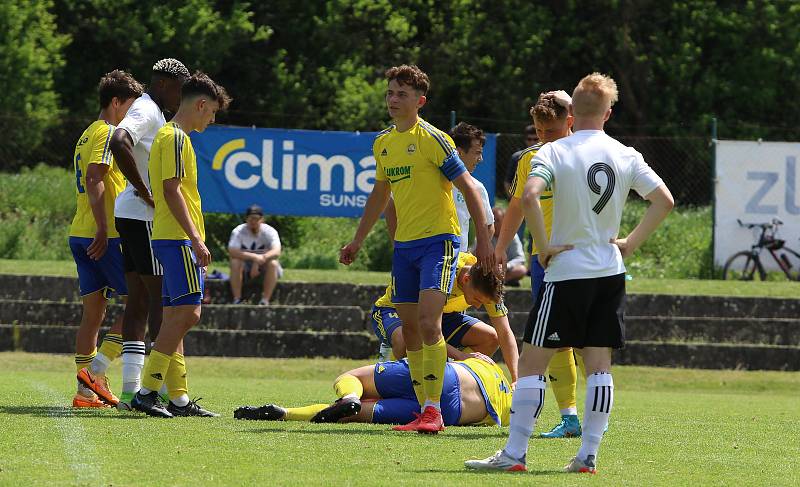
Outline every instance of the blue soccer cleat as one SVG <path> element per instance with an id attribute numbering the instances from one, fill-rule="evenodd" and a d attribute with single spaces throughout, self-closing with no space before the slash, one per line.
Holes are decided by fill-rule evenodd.
<path id="1" fill-rule="evenodd" d="M 562 421 L 558 424 L 549 432 L 540 434 L 540 438 L 563 438 L 580 437 L 582 433 L 580 422 L 577 415 L 562 415 Z"/>

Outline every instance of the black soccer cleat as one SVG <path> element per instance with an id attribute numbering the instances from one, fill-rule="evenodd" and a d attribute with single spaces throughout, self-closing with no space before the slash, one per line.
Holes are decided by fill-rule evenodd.
<path id="1" fill-rule="evenodd" d="M 242 406 L 234 410 L 234 419 L 257 420 L 272 420 L 270 421 L 282 420 L 285 418 L 286 410 L 274 404 L 270 404 L 259 407 L 251 406 Z"/>
<path id="2" fill-rule="evenodd" d="M 340 398 L 331 405 L 318 413 L 311 419 L 311 422 L 318 423 L 333 423 L 337 422 L 341 419 L 355 415 L 359 413 L 361 409 L 361 401 L 356 398 Z"/>
<path id="3" fill-rule="evenodd" d="M 173 414 L 164 407 L 161 402 L 158 394 L 156 391 L 152 391 L 145 395 L 138 392 L 134 395 L 131 401 L 131 405 L 132 409 L 143 412 L 149 416 L 165 418 L 172 418 Z"/>
<path id="4" fill-rule="evenodd" d="M 206 410 L 199 406 L 197 402 L 203 398 L 192 399 L 186 406 L 177 406 L 171 400 L 167 407 L 167 411 L 176 417 L 186 417 L 190 416 L 207 417 L 219 417 L 219 414 Z"/>

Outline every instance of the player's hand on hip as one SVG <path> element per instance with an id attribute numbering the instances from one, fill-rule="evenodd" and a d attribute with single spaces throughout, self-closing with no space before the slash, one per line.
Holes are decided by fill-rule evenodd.
<path id="1" fill-rule="evenodd" d="M 191 241 L 192 249 L 195 254 L 196 260 L 196 265 L 199 267 L 207 267 L 211 262 L 211 255 L 203 240 L 199 239 L 194 239 Z"/>
<path id="2" fill-rule="evenodd" d="M 155 206 L 154 201 L 152 195 L 149 193 L 143 195 L 139 192 L 139 196 L 149 207 L 154 208 Z"/>
<path id="3" fill-rule="evenodd" d="M 98 230 L 92 242 L 88 247 L 86 252 L 88 257 L 93 260 L 100 260 L 107 250 L 108 244 L 107 232 Z"/>
<path id="4" fill-rule="evenodd" d="M 538 256 L 538 260 L 542 267 L 546 269 L 549 265 L 553 257 L 565 251 L 573 249 L 575 247 L 572 245 L 549 245 L 544 249 L 540 249 Z"/>
<path id="5" fill-rule="evenodd" d="M 352 241 L 340 249 L 340 253 L 339 262 L 345 265 L 350 265 L 355 261 L 357 253 L 360 249 L 361 245 L 355 241 Z"/>
<path id="6" fill-rule="evenodd" d="M 483 270 L 484 274 L 488 274 L 490 272 L 497 272 L 495 265 L 496 261 L 495 258 L 495 254 L 489 242 L 476 242 L 475 254 Z"/>
<path id="7" fill-rule="evenodd" d="M 632 245 L 629 244 L 627 238 L 619 239 L 615 238 L 610 239 L 610 243 L 614 244 L 618 247 L 623 258 L 626 258 L 630 256 L 634 253 L 635 249 Z"/>

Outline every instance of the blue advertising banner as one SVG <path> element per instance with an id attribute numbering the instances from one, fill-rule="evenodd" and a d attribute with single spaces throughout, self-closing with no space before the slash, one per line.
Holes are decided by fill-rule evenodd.
<path id="1" fill-rule="evenodd" d="M 279 215 L 347 217 L 360 217 L 367 198 L 374 184 L 375 164 L 371 149 L 376 132 L 339 132 L 212 126 L 202 133 L 192 133 L 191 140 L 197 155 L 199 188 L 204 212 L 243 213 L 247 206 L 256 203 L 263 207 L 266 214 Z M 496 135 L 487 135 L 483 161 L 473 175 L 485 184 L 491 201 L 494 201 Z"/>

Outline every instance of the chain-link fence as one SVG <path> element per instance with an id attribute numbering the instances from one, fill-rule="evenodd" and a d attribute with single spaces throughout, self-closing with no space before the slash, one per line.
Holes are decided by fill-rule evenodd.
<path id="1" fill-rule="evenodd" d="M 711 181 L 713 156 L 710 137 L 687 136 L 677 137 L 616 136 L 618 140 L 624 144 L 632 147 L 642 153 L 644 158 L 663 179 L 672 192 L 678 205 L 709 205 L 713 198 Z M 496 194 L 500 197 L 507 197 L 507 188 L 513 178 L 516 168 L 515 153 L 527 146 L 526 136 L 518 134 L 499 134 L 497 146 L 497 179 Z"/>

